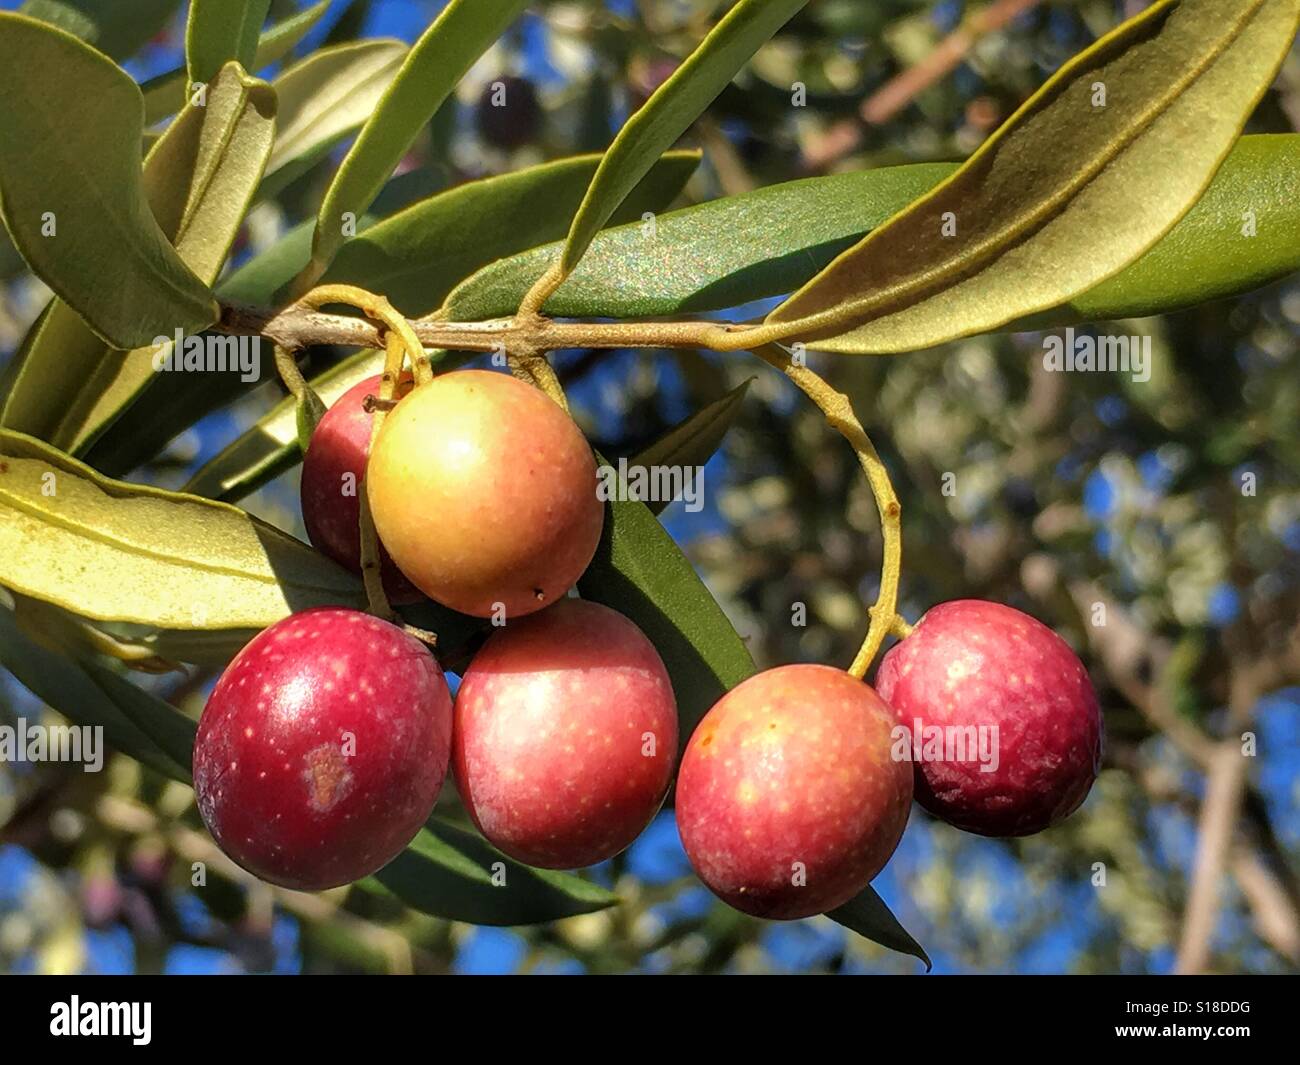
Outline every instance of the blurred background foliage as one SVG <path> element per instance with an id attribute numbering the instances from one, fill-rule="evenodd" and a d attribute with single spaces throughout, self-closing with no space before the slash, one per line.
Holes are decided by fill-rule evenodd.
<path id="1" fill-rule="evenodd" d="M 814 366 L 850 396 L 891 470 L 904 510 L 903 614 L 914 620 L 931 603 L 967 596 L 1005 601 L 1048 621 L 1081 651 L 1099 691 L 1109 731 L 1104 770 L 1084 808 L 1060 827 L 1033 839 L 994 842 L 960 833 L 916 810 L 898 854 L 874 885 L 943 972 L 1168 972 L 1179 964 L 1233 972 L 1296 971 L 1300 955 L 1300 278 L 1233 300 L 1158 319 L 1099 325 L 1106 332 L 1152 336 L 1155 373 L 1146 384 L 1118 374 L 1045 373 L 1041 334 L 990 335 L 896 358 L 820 358 Z M 0 969 L 21 972 L 917 972 L 921 967 L 820 918 L 788 924 L 755 922 L 720 905 L 691 875 L 668 810 L 628 852 L 592 873 L 624 898 L 622 907 L 531 929 L 473 928 L 427 917 L 361 888 L 301 896 L 254 882 L 223 860 L 197 822 L 190 790 L 117 755 L 100 775 L 61 765 L 0 764 Z M 818 0 L 797 17 L 689 133 L 706 156 L 681 202 L 698 202 L 813 173 L 964 157 L 1065 59 L 1145 4 L 1137 1 Z M 881 547 L 874 505 L 850 451 L 783 378 L 742 354 L 563 352 L 556 361 L 579 420 L 603 454 L 629 455 L 741 381 L 755 377 L 737 424 L 707 468 L 702 512 L 672 506 L 663 517 L 762 664 L 850 661 L 875 592 Z M 606 146 L 621 121 L 668 75 L 725 6 L 706 0 L 576 0 L 540 4 L 476 66 L 403 163 L 375 214 L 468 179 Z M 274 380 L 205 420 L 131 478 L 175 486 L 280 398 Z M 295 53 L 360 36 L 414 39 L 441 6 L 434 0 L 339 0 Z M 341 146 L 254 208 L 233 257 L 235 267 L 314 214 Z M 1217 748 L 1246 734 L 1257 744 L 1239 812 L 1208 841 L 1200 827 Z M 0 357 L 7 360 L 48 296 L 5 245 L 0 251 Z M 1251 133 L 1300 129 L 1300 56 L 1293 54 L 1248 128 Z M 141 80 L 179 65 L 184 25 L 174 18 L 124 65 Z M 294 471 L 247 501 L 254 512 L 302 536 Z M 197 716 L 212 676 L 161 677 L 151 687 Z M 51 714 L 6 674 L 0 687 L 0 724 Z M 1199 863 L 1207 851 L 1198 918 L 1186 917 Z M 190 888 L 193 861 L 209 863 L 207 887 Z M 487 94 L 506 79 L 508 107 L 491 108 Z M 347 354 L 323 349 L 312 356 L 317 371 Z M 765 312 L 766 303 L 727 312 L 731 319 Z M 292 14 L 294 3 L 275 0 L 272 20 Z M 807 86 L 806 105 L 791 106 L 794 84 Z"/>

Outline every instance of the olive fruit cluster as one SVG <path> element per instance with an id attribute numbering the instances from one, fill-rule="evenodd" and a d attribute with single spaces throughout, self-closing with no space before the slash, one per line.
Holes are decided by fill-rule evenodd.
<path id="1" fill-rule="evenodd" d="M 657 650 L 633 622 L 603 605 L 566 596 L 597 550 L 604 515 L 592 451 L 569 416 L 540 391 L 505 374 L 462 370 L 405 390 L 370 448 L 372 378 L 347 392 L 319 423 L 304 461 L 301 504 L 312 543 L 345 566 L 360 570 L 359 493 L 365 491 L 381 545 L 383 585 L 394 601 L 420 597 L 499 624 L 466 668 L 454 703 L 434 655 L 400 627 L 351 609 L 312 609 L 287 618 L 253 638 L 222 675 L 199 722 L 193 776 L 202 816 L 225 853 L 263 879 L 302 890 L 338 886 L 379 870 L 408 844 L 431 812 L 450 766 L 465 809 L 486 838 L 519 862 L 547 868 L 581 868 L 626 849 L 653 818 L 672 785 L 679 741 L 673 686 Z M 913 801 L 960 828 L 991 835 L 1020 835 L 1052 826 L 1081 803 L 1098 771 L 1102 723 L 1083 665 L 1056 634 L 1017 610 L 969 600 L 936 606 L 884 657 L 874 689 L 848 672 L 820 665 L 790 665 L 755 675 L 722 697 L 688 738 L 677 778 L 676 815 L 685 851 L 700 878 L 726 902 L 750 914 L 789 920 L 835 909 L 860 892 L 894 854 Z"/>

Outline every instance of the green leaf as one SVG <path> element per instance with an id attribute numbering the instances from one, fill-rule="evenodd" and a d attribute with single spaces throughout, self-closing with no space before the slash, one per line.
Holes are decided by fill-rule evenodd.
<path id="1" fill-rule="evenodd" d="M 864 891 L 844 905 L 827 913 L 830 918 L 860 935 L 890 949 L 916 957 L 924 963 L 928 972 L 933 964 L 924 949 L 906 930 L 873 889 L 869 885 Z"/>
<path id="2" fill-rule="evenodd" d="M 300 161 L 314 162 L 336 142 L 365 123 L 396 74 L 408 49 L 399 40 L 380 39 L 349 43 L 320 50 L 290 67 L 273 82 L 280 108 L 275 146 L 267 166 L 267 178 Z"/>
<path id="3" fill-rule="evenodd" d="M 408 316 L 434 311 L 454 283 L 484 263 L 563 234 L 568 210 L 577 203 L 599 160 L 595 155 L 546 163 L 510 174 L 470 182 L 436 194 L 377 223 L 362 226 L 362 232 L 345 245 L 324 280 L 365 284 L 384 292 Z M 150 385 L 145 397 L 114 424 L 87 456 L 93 466 L 111 474 L 128 471 L 159 452 L 165 443 L 203 415 L 250 387 L 231 374 L 211 382 L 189 374 L 163 374 Z M 283 431 L 292 425 L 292 405 L 284 402 L 198 473 L 187 490 L 233 501 L 293 465 L 300 457 Z M 276 302 L 276 292 L 308 262 L 311 228 L 300 226 L 226 279 L 217 290 L 223 301 L 267 305 Z M 676 197 L 700 158 L 697 152 L 672 152 L 663 157 L 623 205 L 630 218 L 664 206 Z M 370 367 L 352 381 L 380 372 L 379 362 L 358 355 Z M 334 378 L 329 373 L 312 384 L 328 392 Z M 562 205 L 555 211 L 537 211 L 537 204 Z M 465 232 L 475 233 L 474 241 L 463 240 Z"/>
<path id="4" fill-rule="evenodd" d="M 505 926 L 543 923 L 607 908 L 620 900 L 596 884 L 572 874 L 532 868 L 506 857 L 477 835 L 433 818 L 407 849 L 371 879 L 410 907 L 434 916 L 481 925 Z"/>
<path id="5" fill-rule="evenodd" d="M 718 310 L 792 291 L 857 240 L 953 172 L 953 164 L 915 164 L 789 182 L 659 215 L 652 228 L 639 222 L 600 232 L 577 268 L 547 301 L 547 312 L 563 317 L 642 317 Z M 457 321 L 485 320 L 513 313 L 534 281 L 559 259 L 563 245 L 558 242 L 489 264 L 457 286 L 447 301 L 450 316 Z"/>
<path id="6" fill-rule="evenodd" d="M 600 156 L 590 155 L 565 159 L 457 186 L 397 213 L 347 241 L 322 279 L 327 282 L 362 283 L 383 293 L 407 316 L 420 316 L 434 311 L 454 285 L 487 263 L 559 236 L 599 162 Z M 635 218 L 673 202 L 698 164 L 699 152 L 669 152 L 657 160 L 625 202 L 618 219 Z"/>
<path id="7" fill-rule="evenodd" d="M 93 619 L 184 630 L 261 629 L 295 611 L 321 605 L 358 606 L 363 600 L 359 580 L 300 542 L 235 507 L 179 493 L 111 480 L 43 443 L 17 433 L 0 430 L 0 585 Z"/>
<path id="8" fill-rule="evenodd" d="M 1205 190 L 1289 49 L 1300 18 L 1300 0 L 1163 0 L 1129 21 L 1066 64 L 950 178 L 851 249 L 768 316 L 768 323 L 820 350 L 850 353 L 887 353 L 917 349 L 988 330 L 1074 298 L 1127 266 L 1168 232 Z"/>
<path id="9" fill-rule="evenodd" d="M 119 61 L 130 57 L 166 27 L 179 5 L 179 0 L 60 0 L 27 0 L 19 10 L 23 14 L 55 26 L 85 41 L 107 56 Z"/>
<path id="10" fill-rule="evenodd" d="M 629 468 L 661 466 L 703 467 L 720 446 L 739 413 L 753 377 L 723 396 L 706 406 L 676 426 L 652 445 L 639 453 L 629 462 Z M 670 504 L 670 500 L 647 501 L 647 505 L 653 514 L 658 514 Z"/>
<path id="11" fill-rule="evenodd" d="M 190 756 L 177 741 L 188 730 L 192 744 L 194 725 L 183 714 L 102 667 L 86 661 L 74 661 L 39 644 L 23 633 L 12 610 L 0 608 L 0 662 L 26 688 L 52 708 L 78 725 L 103 727 L 105 740 L 114 748 L 163 774 L 188 783 L 190 778 Z M 160 739 L 152 738 L 155 730 Z"/>
<path id="12" fill-rule="evenodd" d="M 157 221 L 189 268 L 204 282 L 214 282 L 238 233 L 270 153 L 276 122 L 276 95 L 265 82 L 249 77 L 233 62 L 223 69 L 209 87 L 206 106 L 188 106 L 157 142 L 145 163 L 144 188 Z M 160 348 L 156 343 L 124 353 L 86 342 L 74 344 L 75 359 L 52 341 L 69 330 L 61 327 L 32 349 L 12 402 L 30 411 L 41 407 L 41 388 L 52 389 L 44 404 L 64 406 L 56 426 L 16 424 L 10 427 L 37 435 L 61 449 L 80 455 L 159 376 L 154 364 Z M 75 398 L 66 399 L 69 385 L 76 388 Z M 228 338 L 232 351 L 239 340 Z M 61 319 L 71 312 L 55 311 Z"/>
<path id="13" fill-rule="evenodd" d="M 234 60 L 247 70 L 253 68 L 260 34 L 270 6 L 270 0 L 191 0 L 186 30 L 186 59 L 189 84 L 208 83 L 228 61 Z"/>
<path id="14" fill-rule="evenodd" d="M 830 259 L 957 170 L 957 163 L 907 165 L 793 181 L 658 216 L 654 247 L 640 224 L 600 232 L 584 260 L 547 303 L 548 310 L 562 317 L 644 317 L 719 310 L 791 291 L 808 282 Z M 1242 136 L 1198 203 L 1145 255 L 1106 281 L 1067 304 L 1006 326 L 1016 330 L 1157 314 L 1248 291 L 1300 269 L 1300 134 Z M 560 254 L 559 242 L 491 263 L 457 287 L 447 301 L 451 317 L 465 322 L 511 314 L 532 284 Z M 659 244 L 673 257 L 674 270 L 662 270 Z M 1242 233 L 1248 210 L 1256 221 L 1256 236 Z"/>
<path id="15" fill-rule="evenodd" d="M 176 328 L 196 333 L 216 320 L 218 310 L 209 288 L 185 266 L 152 215 L 141 179 L 142 106 L 139 90 L 128 75 L 104 56 L 66 33 L 20 15 L 0 12 L 0 140 L 11 148 L 0 154 L 0 193 L 5 221 L 14 242 L 34 271 L 109 343 L 128 350 Z M 42 229 L 52 221 L 56 230 L 48 237 Z"/>
<path id="16" fill-rule="evenodd" d="M 560 267 L 564 276 L 571 272 L 619 205 L 661 155 L 675 143 L 765 42 L 802 7 L 808 0 L 739 0 L 702 42 L 639 110 L 632 115 L 608 149 L 568 232 Z"/>
<path id="17" fill-rule="evenodd" d="M 527 0 L 499 0 L 489 5 L 480 0 L 451 0 L 412 48 L 399 73 L 359 135 L 332 181 L 319 211 L 314 237 L 310 272 L 302 279 L 308 285 L 323 273 L 344 241 L 344 215 L 358 218 L 364 214 L 409 147 L 463 75 L 527 6 Z"/>
<path id="18" fill-rule="evenodd" d="M 1041 313 L 1038 327 L 1162 314 L 1248 291 L 1300 270 L 1300 134 L 1246 136 L 1241 138 L 1200 200 L 1152 249 L 1122 271 L 1062 306 Z M 1008 328 L 1032 328 L 1022 322 Z"/>
<path id="19" fill-rule="evenodd" d="M 578 585 L 581 595 L 619 611 L 638 625 L 658 650 L 669 672 L 678 706 L 679 745 L 683 748 L 700 719 L 725 692 L 756 671 L 748 649 L 682 552 L 644 503 L 617 499 L 608 502 L 603 532 L 594 559 Z"/>
<path id="20" fill-rule="evenodd" d="M 251 72 L 256 72 L 286 57 L 328 10 L 331 0 L 320 0 L 316 4 L 278 23 L 261 36 L 253 62 L 247 69 Z M 181 109 L 186 103 L 188 82 L 186 68 L 180 67 L 150 79 L 141 85 L 145 106 L 145 126 L 152 126 Z"/>

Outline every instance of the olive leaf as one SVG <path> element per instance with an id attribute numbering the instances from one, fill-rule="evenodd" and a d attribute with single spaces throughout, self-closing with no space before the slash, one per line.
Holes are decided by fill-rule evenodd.
<path id="1" fill-rule="evenodd" d="M 583 257 L 591 242 L 629 193 L 666 150 L 673 145 L 767 40 L 768 41 L 808 0 L 739 0 L 699 45 L 639 110 L 628 119 L 606 152 L 571 225 L 559 263 L 560 276 L 567 276 Z"/>
<path id="2" fill-rule="evenodd" d="M 1111 276 L 1147 250 L 1181 218 L 1206 188 L 1290 47 L 1300 16 L 1300 0 L 1162 0 L 1106 36 L 1066 64 L 949 179 L 846 252 L 768 316 L 767 323 L 820 350 L 849 353 L 887 353 L 916 349 L 991 329 L 1073 298 Z"/>
<path id="3" fill-rule="evenodd" d="M 738 415 L 753 378 L 750 378 L 723 396 L 704 407 L 673 428 L 657 441 L 637 454 L 629 463 L 629 471 L 635 468 L 665 467 L 702 468 L 721 445 L 723 439 Z M 670 504 L 671 500 L 658 499 L 645 501 L 651 512 L 657 515 Z"/>
<path id="4" fill-rule="evenodd" d="M 431 819 L 406 850 L 362 885 L 377 886 L 416 910 L 438 917 L 481 925 L 503 926 L 537 924 L 604 909 L 620 902 L 616 895 L 578 875 L 528 867 L 502 854 L 479 836 L 436 817 Z"/>
<path id="5" fill-rule="evenodd" d="M 236 237 L 268 159 L 276 123 L 276 96 L 266 83 L 245 74 L 233 61 L 224 68 L 209 87 L 205 106 L 187 106 L 154 146 L 145 164 L 144 185 L 154 215 L 186 264 L 206 283 L 215 280 Z M 75 376 L 78 392 L 52 432 L 35 433 L 63 450 L 80 455 L 157 376 L 157 359 L 169 353 L 155 343 L 124 354 L 100 349 L 79 366 L 71 363 L 66 349 L 34 348 L 28 359 L 49 369 L 49 375 Z M 221 340 L 232 353 L 240 342 L 236 337 Z"/>
<path id="6" fill-rule="evenodd" d="M 262 195 L 268 195 L 318 160 L 336 142 L 362 125 L 396 75 L 408 48 L 403 42 L 387 38 L 347 43 L 322 49 L 287 69 L 272 82 L 280 105 L 275 145 L 267 165 Z"/>
<path id="7" fill-rule="evenodd" d="M 315 4 L 283 20 L 272 27 L 260 38 L 253 62 L 246 68 L 251 72 L 255 72 L 286 57 L 328 10 L 331 0 L 320 0 Z M 145 108 L 145 126 L 152 126 L 181 109 L 186 101 L 188 85 L 187 72 L 183 66 L 153 77 L 141 85 Z"/>
<path id="8" fill-rule="evenodd" d="M 756 671 L 750 653 L 726 616 L 684 555 L 648 507 L 641 502 L 616 498 L 608 501 L 602 536 L 592 563 L 579 581 L 578 588 L 583 597 L 615 609 L 638 625 L 659 652 L 669 673 L 677 703 L 679 723 L 679 746 L 683 748 L 700 719 L 725 692 Z"/>
<path id="9" fill-rule="evenodd" d="M 344 242 L 344 215 L 359 218 L 368 208 L 413 141 L 465 73 L 527 6 L 527 0 L 500 0 L 488 5 L 480 0 L 451 0 L 411 49 L 401 69 L 358 136 L 333 179 L 318 212 L 309 267 L 301 281 L 306 288 L 322 274 Z"/>
<path id="10" fill-rule="evenodd" d="M 106 341 L 122 349 L 132 349 L 173 328 L 195 333 L 217 320 L 218 308 L 208 287 L 188 269 L 153 218 L 141 178 L 142 105 L 138 87 L 120 67 L 71 35 L 21 15 L 0 12 L 0 141 L 8 147 L 0 155 L 0 202 L 10 236 L 32 269 Z"/>
<path id="11" fill-rule="evenodd" d="M 1041 313 L 1038 327 L 1067 325 L 1082 321 L 1114 320 L 1165 313 L 1250 291 L 1300 269 L 1300 134 L 1249 135 L 1240 139 L 1199 201 L 1151 250 L 1117 274 L 1064 304 Z M 1022 322 L 1008 328 L 1031 328 Z"/>
<path id="12" fill-rule="evenodd" d="M 347 241 L 323 277 L 325 282 L 365 282 L 378 288 L 405 314 L 417 316 L 433 312 L 455 284 L 487 263 L 559 236 L 564 230 L 564 220 L 582 198 L 586 184 L 599 166 L 600 156 L 590 155 L 565 159 L 461 185 L 400 211 Z M 664 207 L 675 199 L 701 160 L 697 151 L 673 151 L 659 157 L 627 197 L 616 215 L 621 222 Z M 472 241 L 457 239 L 467 232 L 475 234 Z M 540 203 L 547 204 L 547 211 L 537 210 Z"/>
<path id="13" fill-rule="evenodd" d="M 839 253 L 957 170 L 956 163 L 904 165 L 793 181 L 659 215 L 652 238 L 644 225 L 627 225 L 600 232 L 582 262 L 546 304 L 557 316 L 626 318 L 716 311 L 792 291 L 806 283 Z M 1197 204 L 1151 250 L 1120 272 L 1066 304 L 1010 324 L 1007 329 L 1027 329 L 1161 313 L 1248 291 L 1300 269 L 1300 134 L 1242 136 Z M 559 257 L 562 244 L 555 242 L 487 265 L 459 285 L 447 299 L 448 312 L 455 321 L 489 319 L 512 313 L 537 276 Z M 671 253 L 675 269 L 662 270 L 661 253 Z M 1242 222 L 1250 215 L 1257 225 L 1248 231 Z"/>
<path id="14" fill-rule="evenodd" d="M 785 294 L 806 281 L 844 249 L 954 171 L 952 164 L 914 164 L 788 182 L 658 215 L 652 226 L 638 222 L 604 230 L 596 236 L 583 260 L 546 303 L 547 312 L 564 317 L 643 317 L 726 309 L 760 298 Z M 489 264 L 456 286 L 447 301 L 449 315 L 456 321 L 486 320 L 512 313 L 533 282 L 560 258 L 564 245 L 559 241 Z M 671 270 L 662 264 L 670 256 Z"/>
<path id="15" fill-rule="evenodd" d="M 187 71 L 190 85 L 208 83 L 228 61 L 234 60 L 246 69 L 252 69 L 261 30 L 269 10 L 271 0 L 190 0 L 185 40 Z"/>
<path id="16" fill-rule="evenodd" d="M 344 246 L 323 280 L 374 285 L 408 316 L 434 311 L 455 282 L 485 263 L 559 236 L 565 231 L 567 214 L 579 201 L 600 157 L 583 156 L 542 164 L 504 175 L 469 182 L 433 195 L 380 221 L 361 225 L 361 232 Z M 229 374 L 218 381 L 201 381 L 196 374 L 165 374 L 151 384 L 145 398 L 114 424 L 87 456 L 92 465 L 109 473 L 125 472 L 158 453 L 167 441 L 205 414 L 249 386 Z M 292 436 L 292 404 L 283 401 L 253 427 L 205 465 L 192 479 L 186 490 L 235 501 L 293 465 L 299 458 Z M 217 289 L 223 301 L 264 305 L 275 302 L 276 293 L 309 259 L 311 225 L 297 228 L 262 254 L 231 274 Z M 698 152 L 669 152 L 652 169 L 619 209 L 618 217 L 639 217 L 643 211 L 661 209 L 676 197 L 698 163 Z M 351 385 L 331 389 L 344 381 L 331 371 L 311 382 L 329 403 Z M 382 358 L 358 354 L 344 365 L 368 367 L 351 381 L 380 372 Z M 555 211 L 537 211 L 537 203 L 553 204 Z M 470 243 L 461 239 L 465 231 L 476 235 Z"/>
<path id="17" fill-rule="evenodd" d="M 304 544 L 232 506 L 174 492 L 113 481 L 36 439 L 0 430 L 0 585 L 93 619 L 184 630 L 261 629 L 295 611 L 318 605 L 359 605 L 363 600 L 358 580 Z"/>
<path id="18" fill-rule="evenodd" d="M 178 711 L 113 674 L 110 670 L 51 651 L 25 634 L 12 610 L 0 608 L 0 662 L 28 691 L 78 725 L 103 727 L 105 740 L 114 748 L 169 777 L 188 782 L 190 761 L 187 750 L 183 758 L 152 738 L 137 721 L 162 718 L 163 710 L 151 706 L 147 711 L 135 703 L 158 702 L 181 721 L 172 720 L 163 734 L 173 738 L 187 724 L 192 738 L 194 725 Z"/>
<path id="19" fill-rule="evenodd" d="M 924 963 L 928 972 L 933 966 L 927 953 L 906 930 L 872 887 L 868 886 L 855 898 L 826 914 L 831 919 L 857 933 L 889 949 L 916 957 Z"/>
<path id="20" fill-rule="evenodd" d="M 103 0 L 27 0 L 18 11 L 23 14 L 55 26 L 85 41 L 110 58 L 121 61 L 133 55 L 165 28 L 179 5 L 179 0 L 116 0 L 110 3 Z"/>

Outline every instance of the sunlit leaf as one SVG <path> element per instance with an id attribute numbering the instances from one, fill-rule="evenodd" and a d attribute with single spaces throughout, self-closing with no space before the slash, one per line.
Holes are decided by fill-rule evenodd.
<path id="1" fill-rule="evenodd" d="M 320 0 L 315 4 L 285 19 L 268 30 L 260 39 L 252 65 L 247 68 L 251 72 L 255 72 L 286 57 L 328 10 L 331 0 Z M 151 126 L 181 109 L 186 101 L 188 80 L 186 68 L 181 67 L 153 77 L 141 85 L 145 108 L 145 125 Z"/>
<path id="2" fill-rule="evenodd" d="M 125 350 L 150 342 L 154 336 L 177 328 L 197 332 L 217 320 L 217 307 L 207 286 L 187 268 L 153 217 L 141 178 L 142 107 L 139 89 L 126 73 L 101 54 L 66 33 L 24 16 L 0 12 L 0 139 L 7 147 L 0 155 L 0 192 L 6 225 L 18 249 L 37 274 L 108 342 Z"/>
<path id="3" fill-rule="evenodd" d="M 348 133 L 362 126 L 397 73 L 408 48 L 401 41 L 384 39 L 355 42 L 320 50 L 290 67 L 272 82 L 280 105 L 275 146 L 267 166 L 267 178 L 289 168 L 289 177 L 298 170 L 289 165 L 299 162 L 313 162 Z"/>
<path id="4" fill-rule="evenodd" d="M 991 329 L 1074 298 L 1122 269 L 1158 241 L 1196 201 L 1211 180 L 1289 49 L 1300 17 L 1300 0 L 1164 0 L 1124 24 L 1066 64 L 947 181 L 849 250 L 767 317 L 783 334 L 820 350 L 854 353 L 887 353 L 916 349 Z"/>
<path id="5" fill-rule="evenodd" d="M 310 270 L 304 278 L 305 284 L 320 276 L 344 242 L 344 216 L 361 217 L 414 140 L 471 65 L 494 42 L 527 6 L 527 0 L 451 0 L 412 48 L 398 74 L 341 164 L 318 212 Z"/>
<path id="6" fill-rule="evenodd" d="M 93 619 L 186 630 L 261 629 L 297 610 L 319 605 L 359 605 L 363 600 L 359 580 L 302 543 L 234 507 L 188 495 L 113 481 L 29 436 L 0 431 L 0 585 Z"/>
<path id="7" fill-rule="evenodd" d="M 595 235 L 604 227 L 620 204 L 660 156 L 674 144 L 756 52 L 808 0 L 739 0 L 701 43 L 640 109 L 629 118 L 607 151 L 569 230 L 559 266 L 565 276 L 579 263 Z"/>
<path id="8" fill-rule="evenodd" d="M 253 68 L 258 42 L 270 5 L 270 0 L 190 0 L 185 41 L 188 78 L 191 84 L 209 83 L 227 62 L 234 60 L 247 70 Z"/>

